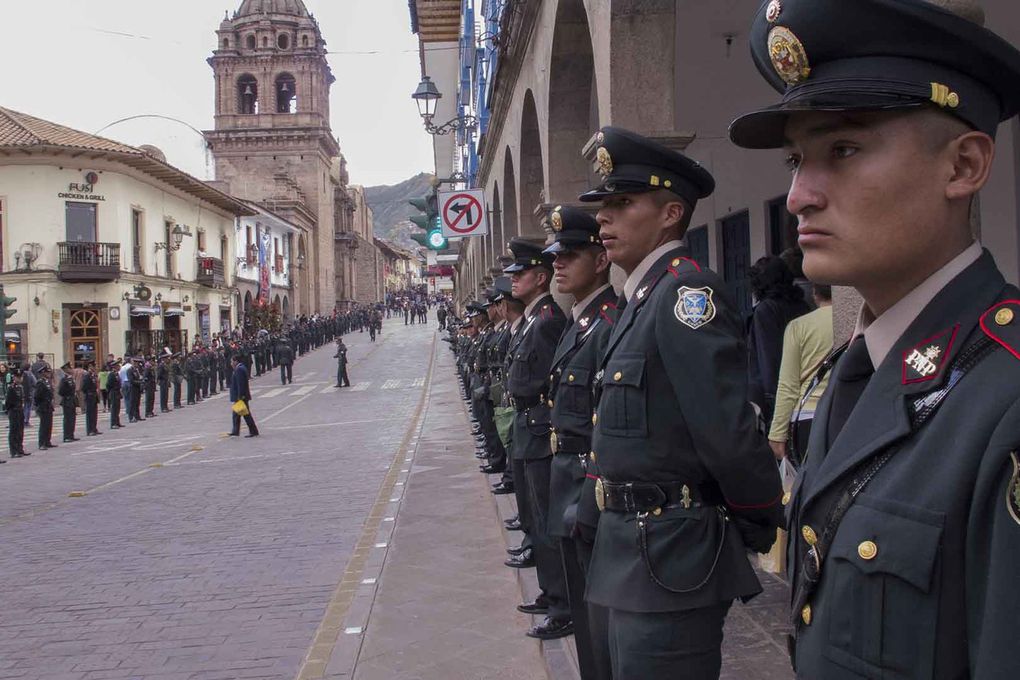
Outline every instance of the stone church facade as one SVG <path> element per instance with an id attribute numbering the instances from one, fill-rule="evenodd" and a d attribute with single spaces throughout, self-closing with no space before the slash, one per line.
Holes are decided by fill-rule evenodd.
<path id="1" fill-rule="evenodd" d="M 329 313 L 359 300 L 352 275 L 359 238 L 353 232 L 356 203 L 350 189 L 346 163 L 329 123 L 329 91 L 335 80 L 327 60 L 326 46 L 319 25 L 301 0 L 244 0 L 233 16 L 226 16 L 217 31 L 217 48 L 208 60 L 215 77 L 215 130 L 204 132 L 215 161 L 217 181 L 225 183 L 230 194 L 259 204 L 308 231 L 308 242 L 296 244 L 304 265 L 292 275 L 296 314 Z"/>

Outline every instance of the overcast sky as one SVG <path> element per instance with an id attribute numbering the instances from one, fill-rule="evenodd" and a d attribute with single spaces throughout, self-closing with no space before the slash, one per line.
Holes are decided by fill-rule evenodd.
<path id="1" fill-rule="evenodd" d="M 179 119 L 202 131 L 213 127 L 213 72 L 206 62 L 216 44 L 215 32 L 227 9 L 233 14 L 242 0 L 3 0 L 3 37 L 0 42 L 0 105 L 91 133 L 119 119 L 142 114 L 158 114 Z M 304 0 L 310 11 L 316 16 L 331 54 L 327 57 L 336 78 L 331 97 L 332 128 L 347 159 L 352 183 L 368 185 L 396 183 L 422 171 L 433 172 L 431 145 L 410 95 L 421 79 L 416 36 L 411 34 L 407 0 Z M 166 121 L 151 119 L 119 123 L 101 134 L 129 144 L 153 143 L 165 152 L 169 162 L 201 178 L 208 178 L 203 139 L 185 126 Z"/>

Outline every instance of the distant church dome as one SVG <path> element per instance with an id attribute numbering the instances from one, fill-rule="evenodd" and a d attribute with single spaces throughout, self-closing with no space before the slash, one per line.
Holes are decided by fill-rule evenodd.
<path id="1" fill-rule="evenodd" d="M 165 163 L 167 162 L 164 152 L 156 146 L 148 144 L 143 144 L 138 148 L 147 155 Z"/>
<path id="2" fill-rule="evenodd" d="M 244 0 L 236 14 L 235 18 L 264 13 L 303 16 L 309 16 L 309 13 L 302 0 Z"/>

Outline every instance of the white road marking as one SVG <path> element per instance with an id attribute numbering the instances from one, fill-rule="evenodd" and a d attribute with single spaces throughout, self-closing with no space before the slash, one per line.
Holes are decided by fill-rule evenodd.
<path id="1" fill-rule="evenodd" d="M 264 394 L 260 395 L 260 399 L 267 399 L 276 397 L 286 393 L 289 391 L 289 387 L 281 387 L 279 388 L 275 388 L 270 390 Z"/>
<path id="2" fill-rule="evenodd" d="M 301 425 L 285 426 L 278 426 L 273 428 L 273 431 L 280 430 L 308 429 L 315 428 L 340 426 L 345 425 L 352 425 L 372 423 L 383 422 L 391 422 L 393 418 L 380 418 L 378 419 L 372 419 L 352 421 L 344 421 L 324 423 L 317 423 Z"/>
<path id="3" fill-rule="evenodd" d="M 348 389 L 354 392 L 358 392 L 367 390 L 371 384 L 371 382 L 358 382 Z"/>
<path id="4" fill-rule="evenodd" d="M 311 393 L 317 389 L 318 385 L 305 385 L 300 387 L 293 392 L 293 396 L 300 396 Z"/>

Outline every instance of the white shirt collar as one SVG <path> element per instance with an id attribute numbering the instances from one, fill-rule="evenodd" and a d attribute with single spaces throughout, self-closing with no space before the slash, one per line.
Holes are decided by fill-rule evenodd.
<path id="1" fill-rule="evenodd" d="M 516 333 L 516 332 L 520 326 L 524 319 L 523 314 L 513 321 L 510 327 L 511 333 Z"/>
<path id="2" fill-rule="evenodd" d="M 602 294 L 611 285 L 607 283 L 602 286 L 590 294 L 584 299 L 574 304 L 571 310 L 571 313 L 574 321 L 576 321 L 595 298 Z"/>
<path id="3" fill-rule="evenodd" d="M 636 289 L 653 264 L 666 253 L 683 245 L 681 240 L 671 240 L 657 248 L 647 255 L 628 277 L 623 290 L 625 298 L 629 303 L 634 294 Z"/>
<path id="4" fill-rule="evenodd" d="M 969 266 L 978 260 L 982 253 L 982 246 L 974 241 L 970 246 L 950 261 L 877 318 L 873 316 L 866 304 L 861 306 L 852 338 L 863 334 L 872 363 L 876 371 L 906 330 L 936 295 Z"/>

